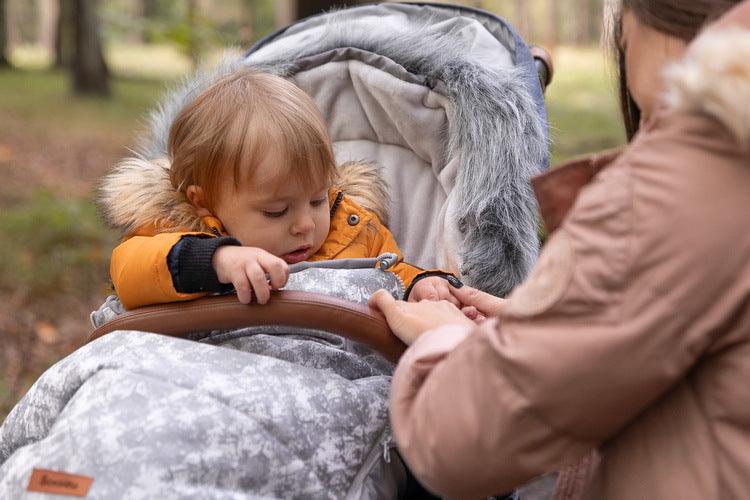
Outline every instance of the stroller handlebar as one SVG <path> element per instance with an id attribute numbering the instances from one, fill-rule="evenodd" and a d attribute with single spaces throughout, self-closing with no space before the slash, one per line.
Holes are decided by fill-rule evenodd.
<path id="1" fill-rule="evenodd" d="M 396 362 L 407 347 L 391 331 L 382 313 L 365 306 L 317 293 L 284 290 L 272 292 L 271 299 L 265 306 L 254 303 L 247 305 L 240 303 L 234 295 L 206 297 L 192 301 L 143 307 L 129 311 L 95 329 L 87 339 L 87 343 L 115 330 L 135 330 L 177 337 L 185 337 L 192 333 L 248 327 L 274 325 L 310 328 L 328 331 L 365 344 L 374 349 L 390 361 Z"/>
<path id="2" fill-rule="evenodd" d="M 554 75 L 554 67 L 551 54 L 545 48 L 538 46 L 533 46 L 530 48 L 540 79 L 540 83 L 544 92 L 551 83 Z"/>

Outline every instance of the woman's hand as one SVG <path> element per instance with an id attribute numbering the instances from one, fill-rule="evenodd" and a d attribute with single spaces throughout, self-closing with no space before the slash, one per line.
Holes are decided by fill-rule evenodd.
<path id="1" fill-rule="evenodd" d="M 395 300 L 389 293 L 383 290 L 377 290 L 369 300 L 369 306 L 378 309 L 384 314 L 389 326 L 396 336 L 410 346 L 423 332 L 442 326 L 452 324 L 473 326 L 474 322 L 455 306 L 447 301 L 424 301 L 413 303 Z"/>
<path id="2" fill-rule="evenodd" d="M 212 264 L 221 283 L 233 283 L 239 302 L 246 304 L 250 303 L 254 294 L 259 304 L 264 304 L 269 300 L 271 289 L 280 289 L 286 284 L 289 274 L 288 264 L 283 260 L 260 248 L 226 245 L 218 248 L 213 255 Z"/>
<path id="3" fill-rule="evenodd" d="M 463 309 L 474 307 L 480 316 L 489 317 L 499 316 L 506 302 L 506 299 L 500 298 L 465 285 L 460 288 L 452 288 L 451 293 L 455 297 L 460 301 Z"/>

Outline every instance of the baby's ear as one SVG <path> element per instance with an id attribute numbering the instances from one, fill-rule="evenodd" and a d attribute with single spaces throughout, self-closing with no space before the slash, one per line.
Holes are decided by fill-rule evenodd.
<path id="1" fill-rule="evenodd" d="M 211 216 L 212 214 L 207 207 L 205 194 L 203 189 L 197 185 L 189 185 L 186 190 L 186 195 L 189 201 L 196 209 L 196 214 L 201 217 L 207 216 Z"/>

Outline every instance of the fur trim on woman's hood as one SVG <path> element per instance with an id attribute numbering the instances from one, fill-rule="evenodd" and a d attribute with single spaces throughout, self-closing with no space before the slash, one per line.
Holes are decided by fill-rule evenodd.
<path id="1" fill-rule="evenodd" d="M 708 29 L 693 42 L 683 60 L 668 69 L 666 74 L 667 84 L 667 103 L 671 109 L 694 113 L 702 113 L 713 117 L 729 129 L 743 147 L 750 150 L 750 58 L 750 30 L 738 28 Z"/>
<path id="2" fill-rule="evenodd" d="M 182 230 L 211 232 L 184 193 L 177 190 L 172 186 L 169 175 L 170 164 L 166 158 L 150 160 L 139 157 L 130 157 L 122 160 L 114 168 L 112 172 L 103 178 L 98 188 L 97 203 L 108 224 L 128 234 L 142 227 L 152 227 L 164 232 Z M 374 213 L 387 225 L 389 201 L 387 188 L 377 169 L 373 164 L 362 162 L 347 162 L 338 167 L 336 187 L 364 208 Z"/>

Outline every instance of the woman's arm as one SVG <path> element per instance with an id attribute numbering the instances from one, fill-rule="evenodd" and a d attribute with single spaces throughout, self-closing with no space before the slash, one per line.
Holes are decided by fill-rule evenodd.
<path id="1" fill-rule="evenodd" d="M 418 339 L 399 362 L 392 385 L 391 416 L 396 441 L 407 463 L 426 486 L 441 495 L 475 497 L 506 491 L 543 473 L 573 462 L 593 446 L 616 435 L 631 420 L 671 388 L 719 338 L 716 333 L 734 305 L 721 298 L 737 267 L 728 260 L 727 247 L 735 243 L 737 232 L 726 227 L 737 207 L 726 194 L 735 170 L 731 143 L 707 116 L 664 116 L 659 118 L 614 165 L 602 172 L 581 194 L 561 229 L 552 235 L 530 277 L 501 305 L 499 319 L 474 328 L 454 326 L 428 332 Z"/>

